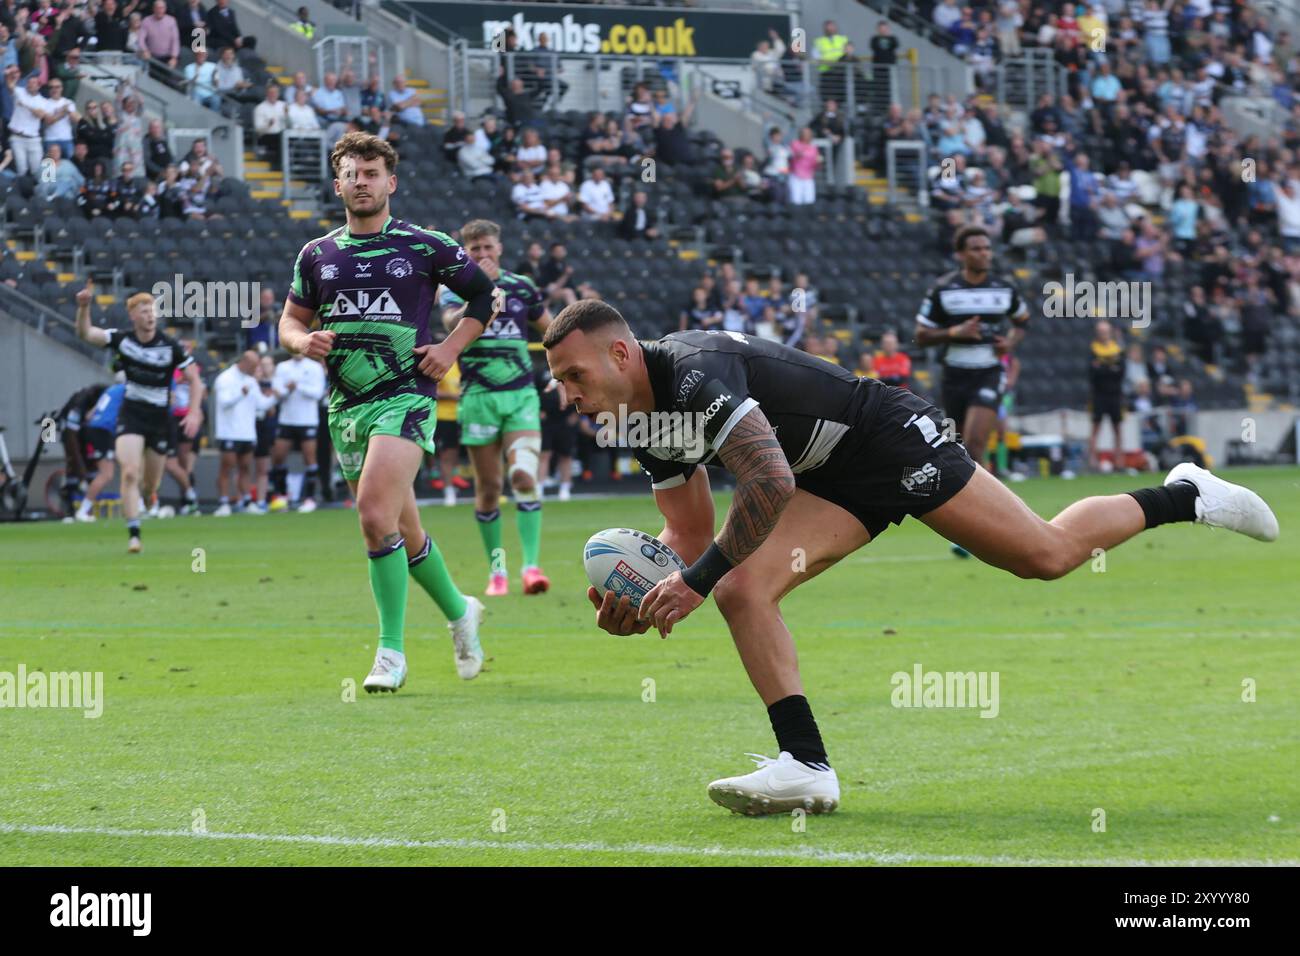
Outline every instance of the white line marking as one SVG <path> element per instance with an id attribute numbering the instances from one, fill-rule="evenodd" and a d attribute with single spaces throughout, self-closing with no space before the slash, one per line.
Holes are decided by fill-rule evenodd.
<path id="1" fill-rule="evenodd" d="M 571 843 L 451 838 L 431 840 L 414 840 L 378 837 L 207 832 L 199 833 L 181 829 L 134 829 L 0 823 L 0 833 L 30 835 L 75 835 L 138 838 L 175 838 L 350 847 L 369 849 L 460 849 L 535 852 L 605 853 L 658 856 L 671 855 L 805 860 L 811 862 L 871 863 L 889 865 L 912 863 L 945 863 L 978 865 L 1069 866 L 1300 866 L 1297 860 L 1192 859 L 1188 860 L 1090 859 L 1044 859 L 998 856 L 917 854 L 883 851 L 838 851 L 815 848 L 737 848 L 718 846 L 697 847 L 666 844 L 581 842 Z"/>

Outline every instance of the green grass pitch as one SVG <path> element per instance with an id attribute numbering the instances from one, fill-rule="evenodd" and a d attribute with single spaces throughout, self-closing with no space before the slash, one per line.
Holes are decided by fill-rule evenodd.
<path id="1" fill-rule="evenodd" d="M 513 594 L 490 602 L 483 640 L 490 663 L 474 682 L 456 678 L 446 626 L 425 594 L 413 588 L 408 619 L 409 684 L 394 697 L 358 692 L 374 653 L 375 619 L 354 512 L 147 522 L 144 555 L 128 559 L 123 524 L 0 526 L 0 671 L 103 671 L 105 706 L 98 720 L 68 709 L 0 709 L 0 865 L 368 864 L 720 864 L 1296 862 L 1300 856 L 1300 469 L 1238 471 L 1278 512 L 1283 537 L 1271 546 L 1195 525 L 1161 528 L 1107 554 L 1104 574 L 1085 566 L 1060 582 L 1027 582 L 950 554 L 946 542 L 911 520 L 793 594 L 782 608 L 798 642 L 805 684 L 844 790 L 841 810 L 828 816 L 741 818 L 707 801 L 707 781 L 751 768 L 744 751 L 776 755 L 769 725 L 711 602 L 670 636 L 612 637 L 594 629 L 579 552 L 589 533 L 611 525 L 661 529 L 651 496 L 546 505 L 542 560 L 554 589 L 540 598 L 520 595 L 513 509 L 503 511 Z M 999 715 L 987 720 L 975 710 L 892 707 L 891 674 L 924 670 L 999 672 Z M 481 592 L 487 566 L 468 507 L 423 511 L 463 590 Z M 1014 487 L 1045 516 L 1086 494 L 1121 492 L 1152 481 L 1118 476 L 1029 482 Z M 200 547 L 207 569 L 192 570 Z"/>

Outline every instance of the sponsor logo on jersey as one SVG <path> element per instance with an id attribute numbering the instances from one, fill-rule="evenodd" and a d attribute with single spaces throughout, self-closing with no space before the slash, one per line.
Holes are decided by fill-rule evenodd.
<path id="1" fill-rule="evenodd" d="M 322 281 L 329 281 L 337 278 L 339 273 L 338 265 L 333 263 L 329 263 L 322 266 L 320 272 L 320 277 Z"/>
<path id="2" fill-rule="evenodd" d="M 916 496 L 930 496 L 938 489 L 940 470 L 931 463 L 927 462 L 923 466 L 906 468 L 900 483 L 903 491 Z"/>
<path id="3" fill-rule="evenodd" d="M 691 369 L 683 378 L 680 384 L 676 399 L 678 406 L 684 406 L 699 385 L 704 380 L 705 374 L 702 370 Z"/>
<path id="4" fill-rule="evenodd" d="M 371 261 L 367 259 L 358 262 L 354 271 L 354 278 L 371 278 L 370 270 L 372 265 Z"/>
<path id="5" fill-rule="evenodd" d="M 361 318 L 379 320 L 400 321 L 404 317 L 389 288 L 364 288 L 341 290 L 336 293 L 331 319 L 346 318 Z"/>
<path id="6" fill-rule="evenodd" d="M 386 273 L 397 278 L 403 278 L 412 274 L 414 270 L 412 265 L 407 259 L 399 257 L 388 261 L 385 267 Z"/>
<path id="7" fill-rule="evenodd" d="M 170 366 L 174 360 L 174 350 L 171 343 L 162 344 L 155 346 L 146 346 L 130 338 L 124 338 L 119 350 L 121 354 L 139 363 L 160 367 Z"/>
<path id="8" fill-rule="evenodd" d="M 742 344 L 748 344 L 748 341 L 744 334 L 730 330 L 707 330 L 705 334 L 714 335 L 725 335 Z"/>
<path id="9" fill-rule="evenodd" d="M 979 315 L 1005 313 L 1011 309 L 1012 289 L 1005 288 L 962 288 L 941 290 L 939 298 L 944 308 L 950 315 Z"/>
<path id="10" fill-rule="evenodd" d="M 708 424 L 732 397 L 730 394 L 722 394 L 715 398 L 704 410 L 701 415 L 699 426 L 702 430 Z"/>

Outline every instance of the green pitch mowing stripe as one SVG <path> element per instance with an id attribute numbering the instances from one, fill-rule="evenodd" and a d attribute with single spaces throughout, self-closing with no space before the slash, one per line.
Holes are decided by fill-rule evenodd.
<path id="1" fill-rule="evenodd" d="M 409 684 L 395 696 L 358 693 L 374 653 L 375 618 L 354 511 L 146 522 L 144 555 L 127 558 L 121 523 L 0 525 L 0 671 L 101 671 L 105 683 L 102 717 L 71 709 L 0 709 L 0 864 L 693 864 L 1296 863 L 1300 858 L 1300 765 L 1296 571 L 1300 564 L 1300 468 L 1231 472 L 1275 506 L 1283 536 L 1271 546 L 1199 526 L 1164 527 L 1107 554 L 1104 574 L 1085 567 L 1058 582 L 1030 582 L 948 554 L 946 543 L 911 520 L 792 594 L 782 605 L 799 647 L 805 684 L 843 788 L 842 809 L 828 816 L 740 818 L 710 804 L 704 790 L 711 779 L 749 770 L 746 750 L 775 756 L 769 725 L 711 601 L 661 641 L 655 633 L 618 639 L 595 630 L 580 559 L 586 537 L 605 526 L 663 527 L 650 497 L 546 504 L 541 563 L 554 582 L 550 594 L 524 598 L 515 575 L 510 597 L 488 600 L 485 673 L 470 683 L 456 678 L 447 628 L 424 593 L 412 588 L 408 613 Z M 998 673 L 997 717 L 982 719 L 978 708 L 894 707 L 895 675 L 923 671 Z M 422 513 L 463 591 L 481 593 L 488 571 L 468 509 L 429 508 Z M 1113 493 L 1160 480 L 1111 477 L 1015 485 L 1037 512 L 1049 515 L 1084 494 Z M 503 543 L 518 568 L 518 533 L 507 525 Z"/>

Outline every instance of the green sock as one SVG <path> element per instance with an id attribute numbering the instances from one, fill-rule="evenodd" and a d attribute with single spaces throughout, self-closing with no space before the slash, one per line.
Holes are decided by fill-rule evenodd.
<path id="1" fill-rule="evenodd" d="M 517 507 L 517 525 L 522 544 L 522 556 L 524 568 L 537 566 L 539 557 L 542 515 L 541 502 L 520 502 Z"/>
<path id="2" fill-rule="evenodd" d="M 495 509 L 489 512 L 474 511 L 491 571 L 505 573 L 506 568 L 504 552 L 501 548 L 501 532 L 500 509 Z"/>
<path id="3" fill-rule="evenodd" d="M 403 653 L 404 623 L 407 600 L 408 584 L 405 549 L 400 543 L 395 550 L 377 556 L 371 555 L 369 562 L 369 573 L 372 591 L 378 611 L 380 628 L 379 642 L 381 647 Z"/>
<path id="4" fill-rule="evenodd" d="M 996 459 L 998 472 L 1004 474 L 1008 471 L 1008 444 L 1004 441 L 999 443 L 996 452 Z"/>
<path id="5" fill-rule="evenodd" d="M 449 621 L 459 620 L 466 613 L 467 603 L 463 595 L 456 587 L 439 550 L 430 537 L 426 534 L 424 550 L 409 562 L 409 573 L 438 606 Z"/>

